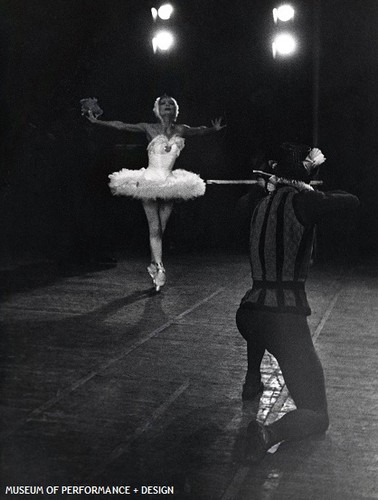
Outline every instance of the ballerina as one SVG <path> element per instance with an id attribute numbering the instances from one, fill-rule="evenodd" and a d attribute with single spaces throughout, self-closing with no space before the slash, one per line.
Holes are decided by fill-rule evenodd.
<path id="1" fill-rule="evenodd" d="M 155 100 L 153 111 L 160 122 L 154 123 L 147 123 L 127 124 L 120 121 L 105 121 L 98 118 L 102 113 L 95 99 L 82 99 L 82 112 L 92 123 L 129 132 L 144 132 L 149 142 L 147 149 L 149 162 L 147 168 L 142 168 L 138 170 L 122 169 L 109 175 L 110 180 L 109 186 L 113 195 L 130 196 L 141 200 L 148 221 L 151 262 L 147 269 L 157 292 L 166 283 L 166 273 L 163 263 L 163 253 L 162 240 L 175 200 L 188 200 L 204 195 L 205 191 L 205 183 L 198 174 L 181 169 L 173 169 L 175 162 L 185 145 L 185 138 L 217 132 L 224 128 L 221 118 L 212 120 L 212 127 L 203 126 L 195 127 L 175 123 L 180 109 L 177 102 L 172 96 L 164 95 Z M 90 105 L 94 103 L 95 107 Z"/>

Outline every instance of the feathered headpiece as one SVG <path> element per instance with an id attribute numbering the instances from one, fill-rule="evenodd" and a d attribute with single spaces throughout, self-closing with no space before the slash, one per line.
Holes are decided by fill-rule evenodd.
<path id="1" fill-rule="evenodd" d="M 163 95 L 157 98 L 156 99 L 154 103 L 153 110 L 153 111 L 155 115 L 158 119 L 161 119 L 161 116 L 159 110 L 159 104 L 161 99 L 164 98 L 168 98 L 172 100 L 175 106 L 176 111 L 175 114 L 175 120 L 177 119 L 179 112 L 179 106 L 176 100 L 172 97 L 167 95 L 168 94 L 163 94 Z"/>

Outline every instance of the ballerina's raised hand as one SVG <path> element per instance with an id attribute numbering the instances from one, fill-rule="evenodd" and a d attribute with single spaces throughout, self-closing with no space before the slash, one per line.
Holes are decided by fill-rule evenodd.
<path id="1" fill-rule="evenodd" d="M 219 131 L 227 126 L 226 124 L 222 124 L 222 119 L 221 117 L 219 118 L 213 119 L 211 122 L 213 126 L 216 131 Z"/>

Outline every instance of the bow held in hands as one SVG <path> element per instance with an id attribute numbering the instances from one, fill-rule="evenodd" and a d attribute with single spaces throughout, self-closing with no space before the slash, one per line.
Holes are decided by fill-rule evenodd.
<path id="1" fill-rule="evenodd" d="M 222 118 L 217 118 L 211 121 L 212 125 L 216 131 L 220 131 L 222 129 L 226 127 L 226 125 L 224 124 L 222 124 Z"/>
<path id="2" fill-rule="evenodd" d="M 98 104 L 98 100 L 95 98 L 86 98 L 80 100 L 81 108 L 81 113 L 82 115 L 87 117 L 92 122 L 97 120 L 97 118 L 103 114 L 103 111 Z"/>

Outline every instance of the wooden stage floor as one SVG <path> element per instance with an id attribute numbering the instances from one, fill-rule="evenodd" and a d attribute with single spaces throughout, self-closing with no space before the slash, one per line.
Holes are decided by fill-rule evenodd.
<path id="1" fill-rule="evenodd" d="M 34 498 L 107 498 L 111 496 L 88 488 L 130 486 L 130 497 L 217 500 L 291 499 L 296 500 L 350 500 L 378 498 L 378 373 L 377 348 L 378 272 L 372 264 L 359 264 L 346 269 L 318 264 L 311 269 L 307 290 L 313 313 L 309 319 L 318 352 L 325 370 L 331 425 L 325 436 L 280 446 L 257 466 L 247 466 L 242 458 L 246 425 L 256 413 L 261 421 L 271 422 L 292 406 L 275 360 L 269 354 L 264 358 L 263 375 L 266 388 L 259 405 L 241 402 L 241 390 L 246 368 L 246 346 L 235 325 L 235 313 L 241 298 L 250 286 L 249 262 L 246 254 L 198 254 L 169 256 L 166 260 L 168 283 L 160 294 L 152 293 L 145 260 L 137 257 L 121 258 L 115 267 L 82 268 L 61 274 L 51 263 L 41 262 L 1 271 L 3 298 L 1 305 L 1 483 L 0 498 L 10 498 L 10 487 L 41 486 Z M 147 485 L 167 487 L 158 494 L 148 495 Z M 77 493 L 62 487 L 88 486 Z M 46 488 L 53 485 L 60 489 L 54 495 Z"/>

